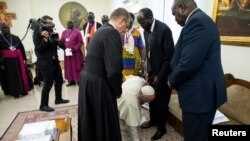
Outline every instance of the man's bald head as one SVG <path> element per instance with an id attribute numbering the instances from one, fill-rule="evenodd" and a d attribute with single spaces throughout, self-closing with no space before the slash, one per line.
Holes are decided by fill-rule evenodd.
<path id="1" fill-rule="evenodd" d="M 181 26 L 184 26 L 187 18 L 192 11 L 197 8 L 197 6 L 194 0 L 174 0 L 174 2 L 172 6 L 172 13 L 175 17 L 176 22 Z"/>

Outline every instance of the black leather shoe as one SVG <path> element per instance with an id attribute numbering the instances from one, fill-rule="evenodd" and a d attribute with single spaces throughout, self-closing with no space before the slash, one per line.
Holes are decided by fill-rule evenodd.
<path id="1" fill-rule="evenodd" d="M 54 108 L 52 108 L 48 106 L 40 106 L 40 111 L 50 112 L 54 111 Z"/>
<path id="2" fill-rule="evenodd" d="M 155 126 L 151 123 L 153 122 L 147 121 L 143 123 L 140 127 L 144 129 L 147 128 L 151 128 L 149 127 Z"/>
<path id="3" fill-rule="evenodd" d="M 166 132 L 167 131 L 163 131 L 157 130 L 155 134 L 151 137 L 151 140 L 157 140 L 162 138 L 162 137 Z"/>
<path id="4" fill-rule="evenodd" d="M 69 103 L 69 100 L 62 99 L 61 100 L 57 100 L 56 99 L 55 104 L 60 104 Z"/>

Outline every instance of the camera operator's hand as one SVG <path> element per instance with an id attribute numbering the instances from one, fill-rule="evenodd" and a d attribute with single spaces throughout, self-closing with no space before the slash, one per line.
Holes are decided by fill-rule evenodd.
<path id="1" fill-rule="evenodd" d="M 43 36 L 43 39 L 46 41 L 48 41 L 49 36 L 49 32 L 47 31 L 41 31 L 41 36 Z"/>

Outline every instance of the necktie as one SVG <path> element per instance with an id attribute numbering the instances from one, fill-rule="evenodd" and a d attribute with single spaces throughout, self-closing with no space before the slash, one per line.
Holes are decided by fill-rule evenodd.
<path id="1" fill-rule="evenodd" d="M 152 44 L 152 34 L 150 30 L 148 33 L 148 37 L 147 42 L 148 40 L 148 46 L 147 51 L 148 49 L 147 54 L 147 70 L 149 74 L 151 71 L 150 57 L 151 48 Z"/>

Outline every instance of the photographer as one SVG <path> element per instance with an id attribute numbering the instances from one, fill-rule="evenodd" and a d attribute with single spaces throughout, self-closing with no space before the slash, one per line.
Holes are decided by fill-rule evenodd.
<path id="1" fill-rule="evenodd" d="M 54 34 L 53 29 L 54 27 L 53 18 L 47 15 L 44 15 L 39 21 L 38 19 L 39 26 L 37 26 L 34 30 L 33 36 L 33 40 L 35 47 L 35 52 L 37 56 L 37 64 L 42 74 L 44 83 L 45 83 L 42 92 L 40 110 L 43 111 L 49 112 L 54 111 L 54 109 L 48 106 L 49 100 L 49 93 L 54 81 L 55 81 L 54 88 L 55 86 L 55 104 L 67 103 L 70 101 L 62 99 L 62 86 L 63 82 L 62 71 L 59 62 L 58 58 L 57 49 L 58 46 L 63 49 L 65 49 L 65 47 L 63 43 L 59 40 L 59 38 L 58 34 Z"/>

